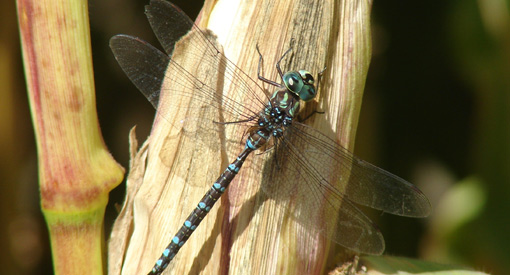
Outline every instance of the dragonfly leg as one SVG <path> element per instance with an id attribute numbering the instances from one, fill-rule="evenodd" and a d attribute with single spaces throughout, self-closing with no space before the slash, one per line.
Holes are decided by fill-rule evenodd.
<path id="1" fill-rule="evenodd" d="M 213 121 L 213 123 L 223 125 L 234 124 L 250 122 L 256 119 L 257 117 L 258 116 L 254 116 L 247 118 L 247 119 L 235 121 L 222 122 L 218 121 Z"/>
<path id="2" fill-rule="evenodd" d="M 327 66 L 325 66 L 322 71 L 321 70 L 318 74 L 317 81 L 317 86 L 316 84 L 317 89 L 317 93 L 320 88 L 320 84 L 323 74 L 327 68 Z"/>
<path id="3" fill-rule="evenodd" d="M 266 83 L 270 84 L 274 86 L 280 87 L 282 86 L 278 83 L 271 80 L 264 78 L 266 77 L 261 76 L 260 71 L 262 66 L 263 58 L 262 54 L 261 54 L 257 43 L 256 48 L 256 49 L 259 55 L 259 61 L 257 73 L 258 79 Z M 281 70 L 279 70 L 279 73 L 281 77 L 282 75 Z M 278 69 L 280 68 L 278 67 L 277 67 Z"/>
<path id="4" fill-rule="evenodd" d="M 282 56 L 279 60 L 276 65 L 276 67 L 281 78 L 283 78 L 283 73 L 280 67 L 280 64 L 281 62 L 284 58 L 293 48 L 293 47 L 295 40 L 293 37 L 290 42 L 290 46 L 289 48 Z"/>
<path id="5" fill-rule="evenodd" d="M 310 118 L 316 114 L 322 114 L 326 113 L 324 111 L 320 111 L 314 110 L 314 111 L 302 119 L 298 117 L 298 121 L 302 123 L 303 123 Z"/>

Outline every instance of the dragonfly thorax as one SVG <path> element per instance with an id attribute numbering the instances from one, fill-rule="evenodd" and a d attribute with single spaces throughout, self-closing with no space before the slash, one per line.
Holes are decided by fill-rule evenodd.
<path id="1" fill-rule="evenodd" d="M 283 88 L 276 91 L 273 95 L 265 108 L 259 115 L 257 126 L 252 127 L 249 131 L 249 136 L 247 142 L 247 146 L 255 150 L 260 148 L 267 143 L 268 140 L 272 137 L 278 138 L 282 136 L 286 127 L 290 126 L 294 117 L 299 110 L 299 98 L 294 94 L 289 92 L 287 89 Z"/>

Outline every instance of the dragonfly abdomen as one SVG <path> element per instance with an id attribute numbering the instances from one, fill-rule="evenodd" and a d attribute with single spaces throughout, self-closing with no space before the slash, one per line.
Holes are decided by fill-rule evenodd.
<path id="1" fill-rule="evenodd" d="M 160 274 L 168 265 L 201 222 L 224 192 L 241 168 L 249 154 L 254 150 L 247 145 L 243 151 L 239 155 L 224 171 L 218 178 L 212 186 L 200 201 L 197 206 L 187 218 L 183 225 L 175 235 L 170 243 L 159 258 L 149 274 Z"/>

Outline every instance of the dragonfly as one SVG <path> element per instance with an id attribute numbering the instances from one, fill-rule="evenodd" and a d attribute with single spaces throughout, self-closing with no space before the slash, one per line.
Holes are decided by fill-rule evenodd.
<path id="1" fill-rule="evenodd" d="M 217 48 L 208 31 L 203 31 L 178 7 L 164 0 L 151 0 L 145 11 L 150 24 L 165 52 L 161 51 L 139 38 L 127 35 L 117 35 L 111 38 L 110 46 L 117 61 L 129 78 L 153 105 L 158 109 L 160 94 L 170 94 L 169 104 L 161 107 L 171 108 L 173 100 L 178 101 L 179 97 L 189 99 L 190 107 L 207 105 L 220 112 L 227 118 L 225 123 L 206 118 L 192 119 L 201 125 L 219 125 L 244 128 L 244 147 L 238 148 L 237 156 L 217 179 L 185 221 L 148 274 L 161 274 L 238 174 L 244 162 L 252 152 L 259 150 L 266 156 L 264 173 L 272 184 L 261 185 L 262 191 L 274 200 L 292 198 L 295 205 L 307 205 L 299 210 L 299 221 L 316 230 L 333 241 L 358 253 L 373 254 L 382 254 L 384 250 L 384 238 L 374 223 L 358 208 L 357 204 L 397 215 L 411 217 L 425 217 L 429 214 L 431 206 L 426 196 L 415 186 L 403 179 L 356 157 L 348 150 L 329 137 L 299 120 L 300 103 L 312 101 L 317 93 L 316 85 L 320 80 L 320 74 L 316 81 L 310 72 L 303 70 L 283 72 L 280 63 L 292 49 L 286 51 L 275 66 L 283 84 L 264 78 L 260 73 L 263 58 L 258 47 L 259 61 L 257 74 L 258 80 L 276 88 L 270 95 L 253 79 L 234 64 Z M 187 45 L 197 54 L 187 58 L 199 60 L 197 67 L 220 63 L 226 83 L 239 93 L 250 97 L 250 101 L 240 101 L 236 97 L 224 95 L 207 82 L 208 74 L 190 74 L 191 69 L 172 58 L 177 41 L 187 39 Z M 169 68 L 178 73 L 179 77 L 173 78 L 170 85 L 162 85 L 168 77 L 166 73 Z M 281 172 L 291 172 L 293 180 L 285 180 Z"/>

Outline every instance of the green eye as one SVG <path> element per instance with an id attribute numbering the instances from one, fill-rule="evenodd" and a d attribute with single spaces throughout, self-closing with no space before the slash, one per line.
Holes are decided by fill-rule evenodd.
<path id="1" fill-rule="evenodd" d="M 312 75 L 309 71 L 304 70 L 300 70 L 298 71 L 304 83 L 305 84 L 309 85 L 313 85 L 314 83 L 314 79 Z"/>
<path id="2" fill-rule="evenodd" d="M 295 94 L 299 95 L 300 90 L 303 88 L 304 84 L 300 74 L 294 71 L 292 71 L 284 74 L 283 79 L 284 84 L 288 90 Z"/>
<path id="3" fill-rule="evenodd" d="M 284 74 L 283 79 L 284 84 L 288 90 L 298 96 L 302 101 L 308 101 L 312 99 L 316 96 L 316 91 L 314 85 L 314 79 L 310 72 L 303 70 L 298 71 L 291 71 Z"/>
<path id="4" fill-rule="evenodd" d="M 301 91 L 299 94 L 300 99 L 306 102 L 316 97 L 316 92 L 315 88 L 311 85 L 305 85 L 301 90 Z"/>

